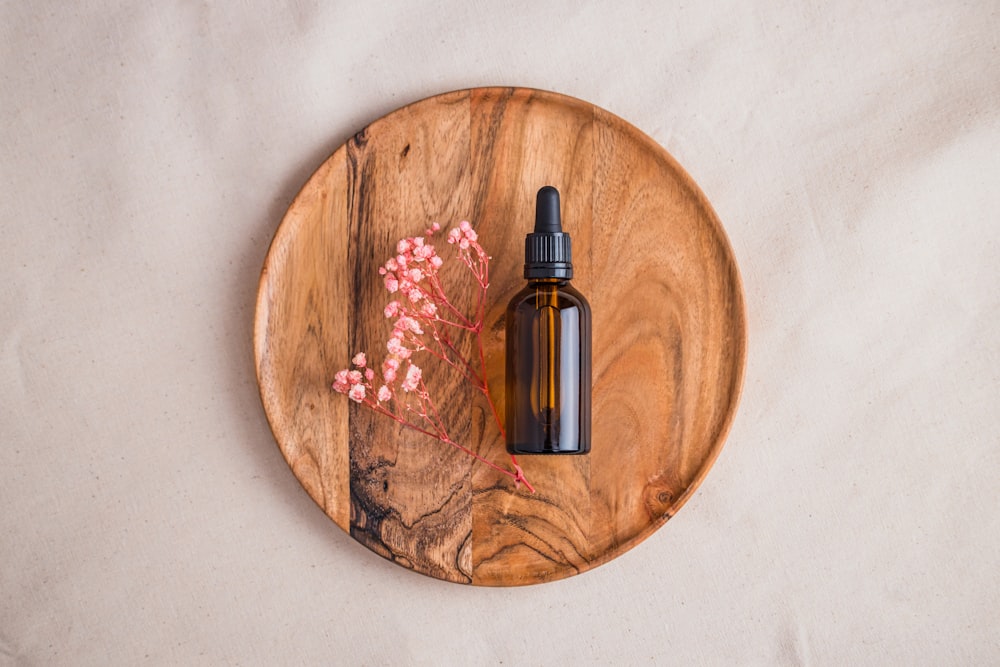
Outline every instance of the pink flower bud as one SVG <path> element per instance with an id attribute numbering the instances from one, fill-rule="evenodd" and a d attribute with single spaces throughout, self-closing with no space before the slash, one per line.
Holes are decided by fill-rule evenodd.
<path id="1" fill-rule="evenodd" d="M 400 306 L 399 302 L 394 300 L 387 304 L 384 309 L 384 314 L 386 318 L 390 318 L 395 316 L 399 311 Z"/>
<path id="2" fill-rule="evenodd" d="M 418 388 L 421 378 L 421 369 L 415 365 L 410 364 L 407 370 L 406 376 L 401 386 L 405 392 L 410 392 L 414 391 Z"/>
<path id="3" fill-rule="evenodd" d="M 364 385 L 357 384 L 352 387 L 348 393 L 349 398 L 359 403 L 362 402 L 365 397 L 366 391 Z"/>
<path id="4" fill-rule="evenodd" d="M 429 259 L 430 263 L 436 268 L 442 267 L 443 261 L 440 256 L 435 255 Z"/>
<path id="5" fill-rule="evenodd" d="M 375 374 L 373 370 L 371 368 L 367 368 L 364 372 L 365 378 L 370 381 L 374 379 Z"/>
<path id="6" fill-rule="evenodd" d="M 386 385 L 382 385 L 378 391 L 377 397 L 379 402 L 385 402 L 390 400 L 392 395 L 389 389 Z"/>
<path id="7" fill-rule="evenodd" d="M 399 283 L 395 277 L 391 275 L 385 275 L 385 287 L 391 294 L 397 291 L 399 287 Z"/>
<path id="8" fill-rule="evenodd" d="M 346 393 L 350 386 L 347 379 L 348 372 L 346 369 L 336 372 L 333 387 L 333 389 L 340 393 Z"/>
<path id="9" fill-rule="evenodd" d="M 362 368 L 366 367 L 366 355 L 362 352 L 360 352 L 352 358 L 352 363 L 356 366 Z"/>
<path id="10" fill-rule="evenodd" d="M 409 357 L 411 353 L 402 343 L 399 338 L 395 337 L 395 330 L 394 333 L 394 337 L 390 338 L 386 346 L 389 353 L 394 356 L 404 359 Z"/>
<path id="11" fill-rule="evenodd" d="M 471 228 L 471 224 L 467 221 L 464 220 L 460 222 L 459 227 L 462 232 L 468 232 Z"/>
<path id="12" fill-rule="evenodd" d="M 347 380 L 350 385 L 355 385 L 361 382 L 362 378 L 361 371 L 354 370 L 347 373 Z"/>

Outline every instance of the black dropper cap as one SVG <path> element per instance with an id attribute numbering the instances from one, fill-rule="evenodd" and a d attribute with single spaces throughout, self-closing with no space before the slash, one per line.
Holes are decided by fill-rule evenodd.
<path id="1" fill-rule="evenodd" d="M 525 254 L 524 277 L 528 279 L 549 278 L 571 279 L 573 276 L 570 235 L 562 231 L 560 211 L 560 198 L 558 190 L 551 186 L 544 186 L 538 192 L 536 198 L 536 211 L 534 231 L 525 237 Z"/>

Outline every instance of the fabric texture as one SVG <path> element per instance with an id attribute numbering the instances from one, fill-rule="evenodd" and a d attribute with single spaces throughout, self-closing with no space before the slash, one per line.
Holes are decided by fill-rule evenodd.
<path id="1" fill-rule="evenodd" d="M 664 3 L 553 2 L 317 3 L 4 3 L 0 9 L 0 170 L 4 234 L 0 263 L 0 664 L 416 664 L 970 665 L 1000 663 L 1000 441 L 1000 293 L 997 269 L 1000 234 L 1000 13 L 992 2 Z M 283 461 L 263 414 L 252 369 L 251 324 L 259 270 L 281 215 L 313 169 L 359 128 L 403 104 L 446 91 L 486 84 L 548 89 L 592 102 L 632 122 L 671 152 L 700 185 L 725 225 L 742 272 L 749 316 L 749 352 L 741 404 L 726 446 L 704 483 L 680 513 L 640 546 L 591 572 L 552 584 L 512 590 L 465 588 L 412 574 L 359 547 L 314 505 Z"/>

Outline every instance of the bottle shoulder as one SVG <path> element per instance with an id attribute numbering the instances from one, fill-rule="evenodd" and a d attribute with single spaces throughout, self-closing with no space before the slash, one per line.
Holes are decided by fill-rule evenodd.
<path id="1" fill-rule="evenodd" d="M 571 299 L 576 301 L 582 308 L 589 311 L 590 307 L 589 302 L 584 295 L 569 283 L 567 283 L 561 290 L 561 292 Z"/>
<path id="2" fill-rule="evenodd" d="M 535 309 L 542 305 L 553 306 L 560 310 L 576 308 L 587 313 L 590 313 L 590 305 L 584 295 L 567 282 L 560 284 L 537 284 L 529 283 L 511 297 L 507 309 L 511 311 L 524 308 Z"/>

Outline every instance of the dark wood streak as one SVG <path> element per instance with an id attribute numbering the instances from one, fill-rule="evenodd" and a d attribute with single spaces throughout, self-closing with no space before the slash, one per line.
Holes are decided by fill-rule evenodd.
<path id="1" fill-rule="evenodd" d="M 351 536 L 387 558 L 428 575 L 468 583 L 471 579 L 467 558 L 470 529 L 461 525 L 467 521 L 470 498 L 467 479 L 472 463 L 446 445 L 397 427 L 352 403 L 350 415 L 350 452 Z M 433 128 L 405 134 L 395 133 L 391 122 L 383 120 L 357 134 L 347 145 L 349 250 L 352 289 L 350 351 L 369 350 L 372 363 L 377 366 L 386 331 L 380 309 L 387 298 L 376 272 L 381 260 L 393 252 L 395 239 L 416 232 L 413 222 L 430 223 L 418 210 L 425 209 L 430 220 L 438 217 L 433 208 L 454 198 L 456 184 L 449 179 L 443 188 L 429 180 L 416 188 L 404 187 L 411 171 L 436 172 L 437 153 L 422 148 L 435 141 Z M 453 399 L 439 405 L 444 421 L 451 425 L 450 434 L 460 441 L 467 440 L 468 425 L 462 422 L 463 389 L 458 378 L 445 373 L 428 376 L 427 383 Z M 425 478 L 428 489 L 419 503 L 408 507 L 403 504 L 414 483 L 412 465 L 399 466 L 400 457 L 407 459 L 414 455 L 422 456 L 430 466 L 437 458 L 447 463 L 444 470 L 466 473 L 444 475 L 436 484 Z M 414 219 L 397 218 L 395 232 L 387 219 L 394 205 L 402 209 L 415 208 Z M 460 96 L 441 105 L 457 111 L 467 112 Z M 453 460 L 463 466 L 456 471 Z"/>
<path id="2" fill-rule="evenodd" d="M 352 403 L 350 407 L 349 431 L 351 440 L 350 459 L 351 535 L 365 546 L 386 558 L 393 559 L 398 556 L 382 539 L 382 523 L 393 513 L 383 499 L 387 486 L 380 495 L 370 482 L 375 471 L 391 465 L 389 461 L 382 459 L 370 460 L 370 451 L 376 429 L 370 415 L 363 412 L 360 406 Z M 372 211 L 370 207 L 375 195 L 375 158 L 368 150 L 367 127 L 354 135 L 347 145 L 348 181 L 348 266 L 352 268 L 350 275 L 351 287 L 351 301 L 350 312 L 362 312 L 367 306 L 364 297 L 369 290 L 371 259 L 361 249 L 372 247 L 369 236 Z M 363 326 L 364 319 L 352 318 L 349 330 L 349 351 L 364 349 L 367 339 Z"/>
<path id="3" fill-rule="evenodd" d="M 533 534 L 528 531 L 524 532 L 530 534 L 547 547 L 549 547 L 550 551 L 560 556 L 558 558 L 546 553 L 541 549 L 526 542 L 519 542 L 515 544 L 509 544 L 504 546 L 496 552 L 482 558 L 479 562 L 480 566 L 484 566 L 499 562 L 503 562 L 505 556 L 511 552 L 522 549 L 527 549 L 533 552 L 546 561 L 561 568 L 569 567 L 577 573 L 583 570 L 579 567 L 568 563 L 559 550 L 552 547 L 549 543 Z"/>
<path id="4" fill-rule="evenodd" d="M 466 532 L 462 541 L 455 553 L 453 564 L 455 571 L 460 573 L 467 583 L 472 583 L 472 571 L 468 564 L 463 561 L 463 556 L 471 546 L 472 532 L 471 529 Z"/>
<path id="5" fill-rule="evenodd" d="M 461 485 L 454 485 L 441 504 L 427 511 L 420 514 L 411 522 L 407 522 L 400 517 L 400 523 L 407 529 L 414 529 L 421 525 L 425 520 L 440 516 L 445 513 L 446 509 L 454 500 L 459 492 L 463 490 Z"/>

